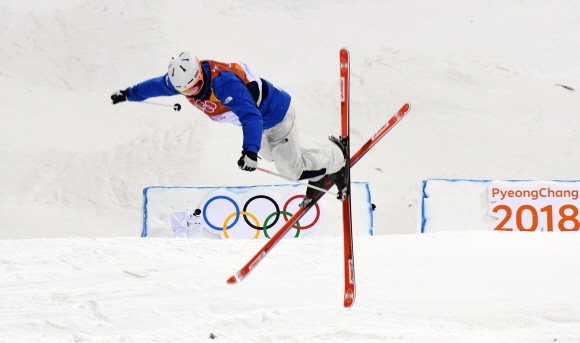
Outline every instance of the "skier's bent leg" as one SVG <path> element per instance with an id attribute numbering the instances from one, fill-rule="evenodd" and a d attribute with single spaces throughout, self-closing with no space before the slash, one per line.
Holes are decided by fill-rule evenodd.
<path id="1" fill-rule="evenodd" d="M 333 174 L 339 171 L 343 167 L 345 162 L 343 154 L 341 150 L 336 144 L 330 143 L 320 148 L 306 149 L 301 147 L 298 130 L 294 122 L 294 112 L 291 108 L 282 122 L 271 129 L 265 131 L 266 139 L 268 147 L 263 147 L 262 150 L 270 152 L 277 169 L 281 174 L 295 180 L 302 179 L 318 180 L 327 174 Z"/>
<path id="2" fill-rule="evenodd" d="M 338 186 L 341 173 L 344 169 L 345 163 L 345 151 L 340 142 L 333 140 L 321 148 L 307 149 L 301 147 L 297 128 L 295 124 L 295 114 L 294 109 L 290 107 L 283 121 L 274 127 L 263 132 L 263 146 L 260 153 L 267 157 L 272 157 L 267 160 L 273 160 L 279 173 L 294 180 L 301 180 L 308 179 L 310 184 L 323 188 L 328 181 L 336 182 Z M 321 192 L 309 187 L 306 194 L 305 198 L 313 199 L 319 197 Z"/>

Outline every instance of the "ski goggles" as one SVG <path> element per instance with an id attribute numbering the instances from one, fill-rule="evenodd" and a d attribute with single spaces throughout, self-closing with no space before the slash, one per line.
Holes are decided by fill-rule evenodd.
<path id="1" fill-rule="evenodd" d="M 193 95 L 197 95 L 203 87 L 204 83 L 203 77 L 203 73 L 200 73 L 200 75 L 196 81 L 192 83 L 192 85 L 182 90 L 178 90 L 183 94 L 192 96 Z"/>

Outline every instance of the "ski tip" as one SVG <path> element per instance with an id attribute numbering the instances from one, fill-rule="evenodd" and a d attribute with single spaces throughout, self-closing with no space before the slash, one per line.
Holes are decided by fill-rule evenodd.
<path id="1" fill-rule="evenodd" d="M 345 300 L 344 305 L 344 309 L 348 310 L 349 309 L 354 305 L 354 300 L 348 301 Z"/>
<path id="2" fill-rule="evenodd" d="M 228 285 L 229 284 L 234 284 L 238 283 L 238 279 L 234 276 L 236 275 L 232 276 L 227 280 Z"/>
<path id="3" fill-rule="evenodd" d="M 355 299 L 355 295 L 354 290 L 350 290 L 350 289 L 345 292 L 344 301 L 344 308 L 346 309 L 350 309 L 354 304 Z"/>

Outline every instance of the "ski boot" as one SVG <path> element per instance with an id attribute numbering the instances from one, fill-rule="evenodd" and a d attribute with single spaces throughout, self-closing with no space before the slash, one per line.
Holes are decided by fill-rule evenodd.
<path id="1" fill-rule="evenodd" d="M 351 158 L 348 156 L 347 143 L 342 137 L 338 138 L 331 135 L 328 139 L 338 145 L 342 152 L 345 159 L 345 167 L 341 168 L 338 172 L 333 174 L 333 180 L 337 187 L 338 191 L 338 195 L 337 199 L 341 201 L 345 200 L 348 193 L 349 179 L 349 173 L 346 172 L 346 159 Z"/>
<path id="2" fill-rule="evenodd" d="M 344 201 L 348 191 L 348 175 L 345 166 L 335 173 L 324 175 L 319 181 L 309 181 L 309 184 L 317 187 L 326 189 L 329 183 L 335 183 L 338 189 L 338 195 L 337 199 Z M 325 193 L 315 188 L 308 187 L 304 198 L 299 207 L 307 207 L 314 201 L 316 201 Z M 338 145 L 346 159 L 347 157 L 346 147 L 342 139 L 332 136 L 329 136 L 329 140 Z"/>

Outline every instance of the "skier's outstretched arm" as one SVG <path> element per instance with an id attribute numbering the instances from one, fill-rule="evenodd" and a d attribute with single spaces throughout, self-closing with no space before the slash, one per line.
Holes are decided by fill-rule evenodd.
<path id="1" fill-rule="evenodd" d="M 126 101 L 142 101 L 152 97 L 164 96 L 168 96 L 180 94 L 172 85 L 167 74 L 165 75 L 147 80 L 128 88 L 114 92 L 111 96 L 112 103 L 115 104 Z"/>

